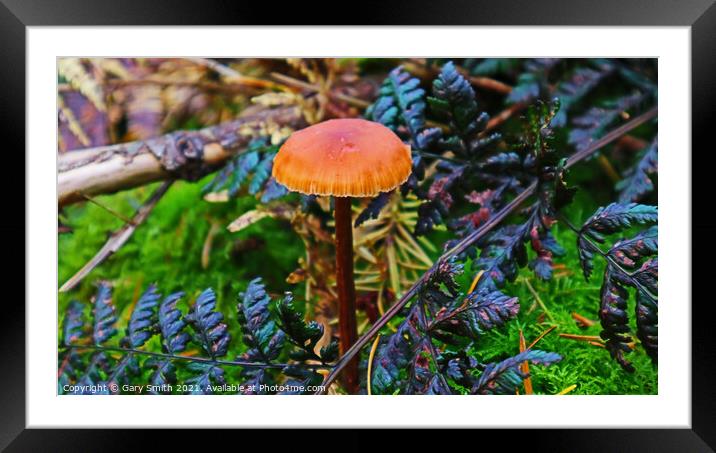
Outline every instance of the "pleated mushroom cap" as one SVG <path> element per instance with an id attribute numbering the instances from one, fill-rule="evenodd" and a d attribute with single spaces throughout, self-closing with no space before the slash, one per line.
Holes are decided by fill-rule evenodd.
<path id="1" fill-rule="evenodd" d="M 396 134 L 382 124 L 361 119 L 333 119 L 314 125 L 293 133 L 282 146 L 274 159 L 272 173 L 275 179 L 290 190 L 311 195 L 347 197 L 372 197 L 382 192 L 390 191 L 406 181 L 412 171 L 412 159 L 409 145 L 404 144 Z"/>

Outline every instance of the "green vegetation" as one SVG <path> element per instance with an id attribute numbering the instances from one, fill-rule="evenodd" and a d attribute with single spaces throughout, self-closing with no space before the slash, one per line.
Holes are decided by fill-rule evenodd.
<path id="1" fill-rule="evenodd" d="M 204 182 L 176 182 L 146 221 L 117 253 L 89 274 L 74 291 L 59 294 L 59 314 L 63 314 L 70 299 L 89 300 L 96 290 L 93 281 L 109 280 L 113 286 L 121 326 L 125 326 L 128 314 L 141 293 L 150 283 L 156 283 L 164 294 L 182 289 L 188 293 L 187 301 L 192 302 L 203 289 L 210 287 L 216 291 L 219 310 L 231 319 L 235 316 L 236 295 L 247 287 L 251 279 L 261 275 L 271 291 L 275 293 L 291 290 L 302 303 L 303 285 L 286 284 L 285 277 L 297 267 L 297 259 L 304 254 L 303 244 L 286 222 L 266 218 L 238 233 L 230 233 L 225 228 L 231 221 L 257 204 L 252 196 L 239 197 L 224 203 L 209 203 L 202 200 L 200 190 Z M 604 266 L 603 260 L 596 260 L 595 277 L 587 283 L 581 274 L 572 232 L 558 223 L 554 230 L 557 240 L 566 246 L 567 254 L 554 261 L 565 266 L 551 281 L 542 282 L 528 269 L 522 269 L 516 282 L 508 285 L 506 293 L 520 297 L 521 310 L 516 320 L 486 333 L 484 337 L 472 345 L 470 352 L 481 361 L 488 362 L 519 352 L 519 333 L 522 329 L 528 345 L 553 324 L 558 327 L 539 341 L 539 349 L 558 352 L 564 359 L 551 367 L 531 367 L 532 383 L 536 394 L 555 394 L 576 384 L 570 394 L 657 394 L 658 372 L 642 348 L 635 348 L 629 357 L 636 367 L 636 373 L 625 373 L 603 348 L 581 341 L 558 337 L 559 333 L 598 336 L 601 329 L 598 323 L 582 330 L 572 316 L 573 312 L 595 321 L 599 304 L 600 276 Z M 74 227 L 73 233 L 59 235 L 59 284 L 63 282 L 89 260 L 103 244 L 108 234 L 121 226 L 122 221 L 96 204 L 84 203 L 65 209 L 62 219 Z M 153 185 L 113 195 L 98 197 L 97 201 L 127 217 L 157 186 Z M 598 205 L 589 194 L 582 192 L 568 211 L 568 217 L 582 221 Z M 207 268 L 202 268 L 202 252 L 213 221 L 216 225 Z M 467 272 L 459 279 L 465 292 L 474 276 Z M 549 316 L 536 301 L 525 280 L 530 284 L 548 310 Z M 232 337 L 239 338 L 238 323 L 229 321 Z M 430 239 L 439 245 L 444 234 L 435 231 Z M 590 165 L 593 171 L 598 172 L 598 165 Z M 184 312 L 188 307 L 179 305 Z"/>

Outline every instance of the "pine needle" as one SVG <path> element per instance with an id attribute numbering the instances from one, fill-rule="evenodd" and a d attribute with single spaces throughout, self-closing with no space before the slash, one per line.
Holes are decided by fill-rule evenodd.
<path id="1" fill-rule="evenodd" d="M 557 327 L 558 326 L 554 325 L 547 329 L 541 334 L 531 343 L 527 349 L 531 349 L 543 338 L 548 334 L 557 328 Z"/>
<path id="2" fill-rule="evenodd" d="M 529 365 L 528 361 L 525 361 L 520 364 L 520 368 L 521 372 L 527 376 L 523 382 L 524 384 L 525 394 L 529 395 L 533 395 L 533 389 L 530 376 L 529 378 Z M 519 331 L 519 347 L 520 353 L 524 352 L 527 348 L 525 338 L 521 329 Z"/>
<path id="3" fill-rule="evenodd" d="M 482 270 L 478 272 L 472 282 L 468 291 L 468 293 L 472 293 L 476 287 L 481 277 L 484 273 L 484 270 Z"/>
<path id="4" fill-rule="evenodd" d="M 572 312 L 571 315 L 574 320 L 582 327 L 590 327 L 596 324 L 597 323 L 593 320 L 589 319 L 575 312 Z"/>
<path id="5" fill-rule="evenodd" d="M 597 336 L 583 335 L 569 334 L 561 333 L 558 335 L 562 338 L 570 339 L 579 341 L 596 342 L 602 342 L 602 341 L 601 337 Z"/>
<path id="6" fill-rule="evenodd" d="M 565 395 L 573 391 L 577 387 L 576 384 L 573 384 L 560 391 L 557 395 Z"/>
<path id="7" fill-rule="evenodd" d="M 372 365 L 374 356 L 380 339 L 380 334 L 378 334 L 375 339 L 371 348 L 368 359 L 367 366 L 367 382 L 366 386 L 368 395 L 372 395 L 371 386 Z"/>

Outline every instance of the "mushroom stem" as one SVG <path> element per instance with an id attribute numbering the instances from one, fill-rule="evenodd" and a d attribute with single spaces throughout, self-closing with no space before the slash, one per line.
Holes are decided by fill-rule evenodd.
<path id="1" fill-rule="evenodd" d="M 353 271 L 353 241 L 352 232 L 351 197 L 334 197 L 335 215 L 336 265 L 336 274 L 339 303 L 339 317 L 340 351 L 342 356 L 357 340 L 355 304 L 355 289 Z M 351 394 L 357 394 L 359 389 L 358 378 L 358 362 L 356 358 L 347 365 L 343 372 L 343 379 L 346 390 Z"/>

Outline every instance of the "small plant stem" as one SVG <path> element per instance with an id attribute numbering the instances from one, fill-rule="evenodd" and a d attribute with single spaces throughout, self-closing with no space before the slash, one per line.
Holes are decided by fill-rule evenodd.
<path id="1" fill-rule="evenodd" d="M 540 306 L 547 317 L 549 318 L 551 322 L 556 323 L 556 322 L 550 311 L 549 311 L 537 292 L 536 291 L 531 284 L 527 278 L 523 280 L 527 288 L 534 298 L 535 300 Z"/>
<path id="2" fill-rule="evenodd" d="M 209 265 L 210 257 L 212 249 L 213 241 L 214 237 L 218 234 L 221 229 L 221 225 L 217 222 L 212 221 L 210 228 L 208 232 L 202 248 L 201 261 L 201 265 L 203 269 L 207 269 Z"/>
<path id="3" fill-rule="evenodd" d="M 135 225 L 134 220 L 130 219 L 118 212 L 102 203 L 98 201 L 92 197 L 83 193 L 80 194 L 84 199 L 97 206 L 101 208 L 110 214 L 126 223 L 126 224 Z"/>
<path id="4" fill-rule="evenodd" d="M 581 341 L 596 342 L 600 342 L 602 341 L 601 337 L 597 336 L 587 335 L 581 335 L 561 333 L 558 337 L 574 340 Z"/>
<path id="5" fill-rule="evenodd" d="M 593 326 L 596 322 L 581 315 L 575 312 L 574 311 L 571 315 L 574 320 L 578 323 L 584 327 L 589 327 Z"/>
<path id="6" fill-rule="evenodd" d="M 237 366 L 268 369 L 282 369 L 289 365 L 295 366 L 295 364 L 281 363 L 259 363 L 243 361 L 228 361 L 213 359 L 205 357 L 200 357 L 152 352 L 131 348 L 127 348 L 107 346 L 102 346 L 89 344 L 87 345 L 72 345 L 60 347 L 61 349 L 86 350 L 112 352 L 117 352 L 127 354 L 136 354 L 162 358 L 173 360 L 181 360 L 195 362 L 211 363 L 216 365 Z M 331 365 L 315 364 L 303 364 L 302 366 L 313 369 L 326 369 L 331 368 Z"/>
<path id="7" fill-rule="evenodd" d="M 343 356 L 357 340 L 357 331 L 355 301 L 355 289 L 353 271 L 353 247 L 351 209 L 351 197 L 334 197 L 335 217 L 336 263 L 336 275 L 339 304 L 339 317 L 340 351 Z M 348 394 L 357 394 L 359 389 L 358 360 L 356 356 L 345 368 L 343 376 L 344 385 Z"/>
<path id="8" fill-rule="evenodd" d="M 551 326 L 538 336 L 527 348 L 527 349 L 531 349 L 543 338 L 551 332 L 557 328 L 557 325 L 552 325 L 554 326 Z"/>
<path id="9" fill-rule="evenodd" d="M 375 353 L 377 349 L 381 335 L 379 333 L 375 339 L 371 348 L 368 359 L 367 366 L 367 377 L 366 382 L 367 380 L 366 389 L 368 395 L 372 395 L 371 383 L 372 369 L 372 365 Z"/>
<path id="10" fill-rule="evenodd" d="M 604 171 L 610 179 L 611 181 L 615 183 L 621 180 L 621 178 L 619 174 L 611 163 L 607 157 L 602 154 L 598 157 L 598 161 Z"/>

